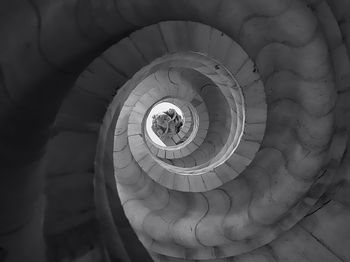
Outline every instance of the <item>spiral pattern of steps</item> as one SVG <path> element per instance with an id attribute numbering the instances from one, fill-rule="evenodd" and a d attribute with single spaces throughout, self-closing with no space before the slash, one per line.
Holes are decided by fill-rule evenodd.
<path id="1" fill-rule="evenodd" d="M 0 3 L 3 15 L 0 19 L 0 151 L 1 155 L 0 212 L 0 261 L 45 261 L 43 231 L 51 254 L 50 262 L 73 261 L 93 245 L 98 245 L 106 261 L 275 261 L 349 261 L 350 217 L 349 99 L 350 75 L 350 2 L 346 0 L 92 0 L 25 1 L 11 0 Z M 145 120 L 154 106 L 163 102 L 170 102 L 180 107 L 185 117 L 185 125 L 173 139 L 176 146 L 163 147 L 153 143 L 145 127 Z M 95 229 L 98 220 L 99 234 Z M 46 182 L 45 199 L 43 185 Z"/>
<path id="2" fill-rule="evenodd" d="M 109 107 L 102 126 L 99 147 L 105 156 L 97 157 L 96 170 L 106 177 L 114 175 L 120 200 L 127 217 L 142 243 L 156 261 L 203 260 L 227 261 L 233 257 L 253 250 L 269 243 L 290 229 L 309 213 L 318 200 L 326 191 L 332 181 L 345 147 L 338 145 L 345 141 L 343 136 L 335 131 L 335 115 L 336 87 L 333 80 L 332 61 L 321 29 L 309 10 L 299 2 L 286 2 L 267 11 L 263 16 L 251 16 L 236 30 L 231 27 L 231 37 L 212 27 L 199 23 L 179 21 L 162 22 L 137 31 L 107 50 L 101 57 L 118 72 L 133 68 L 127 75 L 134 75 L 120 89 Z M 208 133 L 192 152 L 185 157 L 164 153 L 159 155 L 146 145 L 143 123 L 153 105 L 168 96 L 192 103 L 196 94 L 202 97 L 208 111 L 209 119 Z M 225 140 L 225 123 L 213 124 L 217 119 L 211 116 L 215 105 L 223 105 L 225 101 L 215 100 L 215 95 L 205 98 L 206 92 L 214 92 L 224 84 L 230 90 L 238 89 L 242 94 L 242 99 L 235 98 L 224 108 L 230 108 L 237 113 L 230 117 L 238 121 L 229 129 L 231 133 L 238 130 L 237 142 Z M 103 169 L 105 161 L 110 161 L 114 171 Z M 223 158 L 218 157 L 222 148 L 230 148 Z M 125 56 L 122 66 L 116 59 Z M 220 74 L 228 76 L 229 80 L 219 79 Z M 211 136 L 211 127 L 219 127 L 214 129 L 215 135 Z M 202 89 L 210 84 L 210 91 Z M 205 145 L 214 145 L 211 151 Z M 212 61 L 206 66 L 204 60 Z M 332 254 L 327 254 L 328 258 L 333 259 Z M 238 37 L 240 45 L 234 41 Z M 225 119 L 231 119 L 227 113 Z M 194 81 L 195 76 L 201 80 Z"/>

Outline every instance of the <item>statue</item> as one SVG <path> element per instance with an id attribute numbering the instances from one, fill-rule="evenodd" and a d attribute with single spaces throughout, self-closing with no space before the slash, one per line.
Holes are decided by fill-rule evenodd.
<path id="1" fill-rule="evenodd" d="M 182 117 L 173 109 L 171 108 L 166 111 L 160 114 L 157 114 L 152 117 L 152 129 L 155 134 L 160 138 L 164 138 L 168 137 L 169 138 L 173 136 L 178 133 L 183 125 L 183 121 Z"/>

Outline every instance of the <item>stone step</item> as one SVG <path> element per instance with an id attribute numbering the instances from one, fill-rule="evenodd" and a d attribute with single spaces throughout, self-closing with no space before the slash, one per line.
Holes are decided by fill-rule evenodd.
<path id="1" fill-rule="evenodd" d="M 139 70 L 144 66 L 148 64 L 147 60 L 144 57 L 142 53 L 138 50 L 133 41 L 129 38 L 125 38 L 120 41 L 115 45 L 108 49 L 102 54 L 101 58 L 107 63 L 118 73 L 129 79 Z"/>
<path id="2" fill-rule="evenodd" d="M 301 227 L 308 232 L 320 243 L 342 261 L 348 261 L 350 258 L 350 252 L 348 246 L 348 241 L 350 237 L 350 233 L 347 229 L 350 225 L 350 210 L 346 208 L 341 204 L 335 201 L 332 201 L 327 204 L 311 215 L 302 220 L 300 224 Z"/>
<path id="3" fill-rule="evenodd" d="M 281 237 L 274 241 L 269 245 L 272 249 L 272 253 L 277 260 L 278 261 L 286 261 L 317 262 L 326 262 L 331 261 L 338 262 L 343 261 L 334 254 L 321 243 L 310 234 L 302 228 L 296 225 L 296 227 L 282 235 Z"/>

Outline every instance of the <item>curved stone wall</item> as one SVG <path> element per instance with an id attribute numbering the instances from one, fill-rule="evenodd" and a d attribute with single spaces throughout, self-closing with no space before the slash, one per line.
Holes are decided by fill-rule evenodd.
<path id="1" fill-rule="evenodd" d="M 112 145 L 108 133 L 115 129 L 114 146 L 124 150 L 113 153 L 114 172 L 110 174 L 115 176 L 118 192 L 127 217 L 142 243 L 162 261 L 163 257 L 200 260 L 223 259 L 251 251 L 270 242 L 292 227 L 307 214 L 329 185 L 334 167 L 329 161 L 336 157 L 330 150 L 334 133 L 334 105 L 335 91 L 332 79 L 331 65 L 326 45 L 316 26 L 309 30 L 310 38 L 296 30 L 287 45 L 276 42 L 267 43 L 265 38 L 245 43 L 249 52 L 254 56 L 255 64 L 237 43 L 224 34 L 213 28 L 194 22 L 169 21 L 145 28 L 132 34 L 132 44 L 144 52 L 141 56 L 153 55 L 154 62 L 159 68 L 187 66 L 209 77 L 214 84 L 204 92 L 215 90 L 215 84 L 220 88 L 222 84 L 229 87 L 228 91 L 238 89 L 243 96 L 238 100 L 226 93 L 224 97 L 228 98 L 228 105 L 237 115 L 230 118 L 238 120 L 231 129 L 225 124 L 221 124 L 211 137 L 210 123 L 220 121 L 220 116 L 211 118 L 211 104 L 222 105 L 213 94 L 205 101 L 209 116 L 209 128 L 206 136 L 212 139 L 210 144 L 230 150 L 219 161 L 215 154 L 202 150 L 209 158 L 207 167 L 205 163 L 196 164 L 196 157 L 190 168 L 171 168 L 170 156 L 167 168 L 148 150 L 143 139 L 142 124 L 148 108 L 165 94 L 191 102 L 194 96 L 191 88 L 186 86 L 180 76 L 168 71 L 162 74 L 155 72 L 154 80 L 142 86 L 142 90 L 136 85 L 156 70 L 150 70 L 148 66 L 139 69 L 133 78 L 122 87 L 122 96 L 117 94 L 110 106 L 110 114 L 101 130 L 103 138 L 99 140 L 103 148 Z M 300 81 L 304 84 L 297 95 L 282 91 L 285 85 L 297 85 Z M 203 70 L 198 64 L 202 59 L 201 55 L 216 61 Z M 224 136 L 227 128 L 231 137 L 238 139 L 236 143 L 220 141 Z M 211 68 L 230 76 L 232 82 L 218 79 L 217 74 Z M 151 44 L 137 42 L 139 35 L 147 35 L 152 39 Z M 158 85 L 158 96 L 152 100 L 147 93 Z M 117 57 L 120 50 L 117 45 L 106 52 L 106 59 L 111 52 Z M 220 53 L 215 53 L 210 49 L 211 41 L 218 43 Z M 136 128 L 132 119 L 134 110 L 140 114 Z M 311 18 L 304 14 L 304 27 L 310 26 Z M 314 98 L 309 100 L 304 100 L 308 92 Z M 242 134 L 234 135 L 241 125 Z M 177 42 L 183 35 L 187 36 L 181 42 Z M 182 52 L 194 52 L 199 54 L 191 55 Z M 191 38 L 201 39 L 200 44 Z M 242 110 L 239 115 L 239 105 L 243 105 Z M 139 97 L 133 96 L 134 91 Z"/>
<path id="2" fill-rule="evenodd" d="M 348 132 L 350 71 L 349 54 L 349 1 L 343 0 L 225 0 L 221 1 L 89 0 L 25 1 L 9 0 L 0 2 L 0 34 L 0 162 L 0 261 L 46 261 L 43 235 L 60 239 L 60 245 L 54 246 L 51 261 L 72 260 L 86 251 L 86 246 L 100 245 L 101 253 L 112 260 L 131 261 L 148 261 L 148 252 L 154 261 L 349 261 L 349 183 Z M 148 109 L 160 99 L 176 98 L 192 105 L 198 115 L 198 127 L 187 138 L 179 152 L 153 149 L 144 138 L 143 120 Z M 140 83 L 153 78 L 156 86 L 140 88 Z M 100 228 L 99 238 L 93 230 L 96 214 Z M 92 202 L 92 177 L 94 177 L 94 206 Z"/>

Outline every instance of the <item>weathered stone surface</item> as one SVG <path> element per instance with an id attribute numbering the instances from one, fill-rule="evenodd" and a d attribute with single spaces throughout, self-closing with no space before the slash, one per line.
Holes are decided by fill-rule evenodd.
<path id="1" fill-rule="evenodd" d="M 54 234 L 93 218 L 91 173 L 95 173 L 95 190 L 97 214 L 106 247 L 113 260 L 132 261 L 146 261 L 146 254 L 125 219 L 120 232 L 115 217 L 122 216 L 122 204 L 132 227 L 155 261 L 345 261 L 349 259 L 348 213 L 349 195 L 348 123 L 349 55 L 350 42 L 349 3 L 345 0 L 323 1 L 303 0 L 169 1 L 120 0 L 43 2 L 35 0 L 25 3 L 4 1 L 0 6 L 4 11 L 1 17 L 0 74 L 1 153 L 3 161 L 0 209 L 3 215 L 0 236 L 0 261 L 44 261 L 41 221 L 43 202 L 33 209 L 42 194 L 43 172 L 39 163 L 55 114 L 60 110 L 46 154 L 48 181 L 48 232 Z M 143 141 L 142 117 L 153 102 L 166 96 L 175 96 L 187 101 L 194 101 L 197 95 L 191 83 L 200 83 L 209 100 L 196 106 L 200 120 L 199 130 L 192 144 L 176 152 L 151 148 Z M 177 171 L 215 163 L 218 153 L 230 147 L 225 141 L 232 130 L 241 128 L 244 124 L 229 125 L 229 115 L 244 120 L 233 104 L 226 105 L 211 93 L 215 85 L 204 86 L 206 81 L 191 79 L 181 70 L 168 69 L 181 66 L 194 68 L 222 87 L 229 85 L 231 91 L 243 88 L 243 100 L 235 100 L 229 91 L 223 94 L 226 99 L 245 106 L 244 133 L 237 150 L 214 169 L 195 175 L 177 176 L 159 164 L 174 165 Z M 195 51 L 197 61 L 188 59 L 182 63 L 180 54 L 171 63 L 155 66 L 155 77 L 137 90 L 134 96 L 128 99 L 131 90 L 119 86 L 131 87 L 151 71 L 144 70 L 136 76 L 138 80 L 128 81 L 137 71 L 164 54 L 180 51 Z M 221 69 L 225 66 L 238 82 L 231 85 L 217 74 Z M 92 59 L 113 42 L 114 46 L 97 59 L 73 84 L 77 76 Z M 65 206 L 66 215 L 72 214 L 73 218 L 62 221 L 63 208 L 59 207 L 61 197 L 71 199 Z M 215 59 L 209 66 L 204 66 L 198 52 Z M 66 244 L 71 248 L 80 240 L 73 235 Z M 74 258 L 81 250 L 62 255 L 62 259 Z M 137 28 L 160 22 L 166 22 L 131 33 Z M 102 123 L 100 141 L 96 150 L 98 126 Z M 192 127 L 187 125 L 179 137 L 184 138 Z M 120 237 L 122 231 L 124 243 L 139 243 L 125 248 Z M 108 104 L 116 92 L 116 97 L 107 111 Z M 138 115 L 129 116 L 133 108 Z M 81 209 L 90 211 L 75 215 Z"/>

